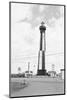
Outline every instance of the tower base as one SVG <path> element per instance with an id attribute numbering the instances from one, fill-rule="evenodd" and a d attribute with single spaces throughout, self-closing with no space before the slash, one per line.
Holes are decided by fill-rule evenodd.
<path id="1" fill-rule="evenodd" d="M 38 70 L 37 73 L 37 75 L 47 75 L 49 74 L 45 71 L 47 70 Z"/>

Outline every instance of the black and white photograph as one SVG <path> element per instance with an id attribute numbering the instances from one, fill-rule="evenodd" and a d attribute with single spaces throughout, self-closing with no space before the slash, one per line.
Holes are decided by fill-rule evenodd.
<path id="1" fill-rule="evenodd" d="M 9 5 L 9 10 L 10 16 L 9 14 L 10 23 L 9 34 L 10 38 L 9 42 L 10 40 L 10 56 L 9 61 L 10 59 L 9 74 L 9 93 L 10 97 L 20 97 L 39 96 L 60 95 L 66 94 L 65 93 L 65 5 L 53 4 L 27 3 L 21 2 L 10 2 Z"/>

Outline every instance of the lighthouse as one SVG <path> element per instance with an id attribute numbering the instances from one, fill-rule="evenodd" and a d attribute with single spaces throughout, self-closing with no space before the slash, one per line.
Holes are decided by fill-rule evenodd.
<path id="1" fill-rule="evenodd" d="M 40 28 L 39 26 L 40 34 L 40 46 L 38 54 L 38 64 L 37 75 L 47 75 L 45 67 L 45 57 L 46 45 L 46 41 L 45 34 L 46 28 L 44 24 L 44 22 L 42 22 Z"/>

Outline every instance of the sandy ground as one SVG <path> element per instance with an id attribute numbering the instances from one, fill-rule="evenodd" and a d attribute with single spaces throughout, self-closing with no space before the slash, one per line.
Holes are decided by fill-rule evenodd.
<path id="1" fill-rule="evenodd" d="M 39 95 L 43 95 L 58 94 L 64 94 L 64 80 L 63 80 L 56 78 L 41 77 L 35 77 L 31 78 L 11 78 L 11 97 L 12 97 L 16 96 L 14 97 L 21 96 L 28 96 Z"/>

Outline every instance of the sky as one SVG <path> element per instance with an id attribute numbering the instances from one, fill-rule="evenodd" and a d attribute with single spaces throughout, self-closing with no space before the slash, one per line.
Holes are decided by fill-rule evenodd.
<path id="1" fill-rule="evenodd" d="M 52 64 L 55 64 L 54 69 L 58 74 L 60 71 L 60 69 L 64 68 L 64 6 L 45 5 L 30 4 L 26 4 L 12 3 L 11 6 L 11 73 L 18 73 L 18 68 L 19 66 L 21 68 L 21 72 L 28 70 L 28 62 L 30 62 L 30 70 L 32 70 L 35 75 L 37 73 L 38 63 L 38 56 L 40 41 L 40 33 L 39 26 L 40 26 L 42 21 L 44 21 L 46 28 L 46 44 L 45 61 L 45 66 L 47 71 L 52 70 Z"/>

